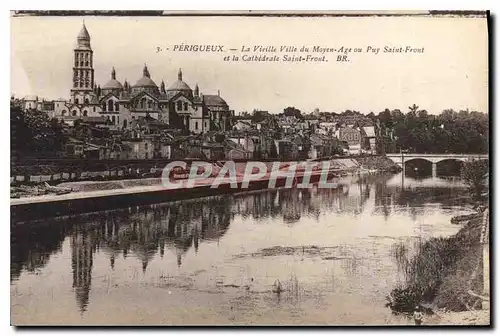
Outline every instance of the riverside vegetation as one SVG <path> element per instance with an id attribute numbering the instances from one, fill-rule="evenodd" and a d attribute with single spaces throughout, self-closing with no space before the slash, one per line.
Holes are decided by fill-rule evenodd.
<path id="1" fill-rule="evenodd" d="M 473 161 L 464 164 L 462 168 L 462 178 L 469 187 L 471 194 L 470 203 L 479 205 L 477 214 L 469 216 L 461 216 L 452 222 L 458 223 L 468 221 L 457 234 L 448 238 L 433 238 L 427 241 L 418 243 L 416 254 L 412 257 L 408 257 L 408 248 L 403 244 L 396 244 L 394 250 L 394 256 L 405 275 L 405 284 L 393 289 L 387 299 L 387 305 L 396 314 L 412 314 L 417 306 L 422 306 L 426 312 L 431 314 L 437 309 L 443 309 L 456 312 L 466 311 L 481 308 L 481 299 L 468 293 L 470 292 L 481 293 L 483 288 L 482 245 L 480 241 L 484 208 L 487 200 L 488 163 L 484 161 Z"/>

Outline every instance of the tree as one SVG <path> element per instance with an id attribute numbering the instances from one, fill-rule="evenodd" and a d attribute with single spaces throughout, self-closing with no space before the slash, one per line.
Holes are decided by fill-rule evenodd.
<path id="1" fill-rule="evenodd" d="M 386 110 L 378 114 L 376 118 L 380 126 L 378 133 L 379 138 L 378 142 L 385 148 L 392 151 L 407 150 L 413 150 L 424 153 L 465 153 L 480 154 L 488 152 L 489 119 L 487 114 L 475 111 L 466 113 L 466 110 L 459 113 L 449 109 L 444 111 L 439 115 L 429 114 L 425 109 L 421 109 L 415 104 L 409 107 L 410 111 L 406 115 L 395 109 L 389 114 Z"/>
<path id="2" fill-rule="evenodd" d="M 12 147 L 18 154 L 25 153 L 34 153 L 55 152 L 60 151 L 66 140 L 63 130 L 63 126 L 55 119 L 50 119 L 46 113 L 36 110 L 23 111 L 19 106 L 11 106 L 11 128 L 13 135 Z"/>
<path id="3" fill-rule="evenodd" d="M 255 110 L 254 109 L 252 116 L 252 121 L 256 123 L 259 122 L 264 121 L 268 115 L 269 115 L 267 111 Z"/>
<path id="4" fill-rule="evenodd" d="M 296 107 L 286 107 L 283 112 L 285 116 L 294 116 L 299 119 L 303 119 L 303 117 L 300 110 L 295 108 Z"/>
<path id="5" fill-rule="evenodd" d="M 473 194 L 476 199 L 481 199 L 483 193 L 486 189 L 489 172 L 489 168 L 488 161 L 484 160 L 474 160 L 463 163 L 461 172 L 461 176 L 465 183 L 468 185 L 469 189 Z"/>
<path id="6" fill-rule="evenodd" d="M 419 106 L 415 104 L 412 104 L 414 105 L 408 107 L 411 114 L 412 112 L 415 116 L 419 108 Z"/>

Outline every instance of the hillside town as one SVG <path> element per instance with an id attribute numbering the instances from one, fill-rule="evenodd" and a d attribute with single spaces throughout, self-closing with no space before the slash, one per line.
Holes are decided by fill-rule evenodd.
<path id="1" fill-rule="evenodd" d="M 488 12 L 422 15 L 383 14 L 383 26 L 378 13 L 346 18 L 344 14 L 206 14 L 159 13 L 107 11 L 35 11 L 28 13 L 11 12 L 10 170 L 10 320 L 12 326 L 67 325 L 329 325 L 333 326 L 412 325 L 491 325 L 490 170 L 490 135 L 487 87 L 488 20 Z M 314 63 L 286 58 L 296 52 L 294 45 L 329 61 Z M 287 63 L 266 62 L 281 44 L 280 58 Z M 265 33 L 256 35 L 255 26 Z"/>
<path id="2" fill-rule="evenodd" d="M 51 146 L 51 153 L 38 150 L 29 155 L 34 156 L 106 160 L 113 159 L 171 159 L 194 158 L 213 160 L 274 159 L 315 159 L 339 155 L 359 155 L 365 153 L 375 154 L 377 133 L 373 120 L 359 113 L 348 111 L 340 114 L 315 111 L 304 114 L 293 107 L 286 107 L 281 111 L 234 112 L 217 89 L 217 94 L 203 94 L 198 85 L 194 84 L 194 90 L 184 81 L 182 69 L 178 69 L 177 79 L 168 87 L 163 79 L 158 86 L 153 79 L 153 75 L 145 63 L 135 83 L 118 80 L 118 70 L 111 68 L 109 80 L 101 86 L 94 81 L 94 56 L 89 32 L 83 23 L 74 51 L 73 77 L 69 85 L 69 99 L 50 100 L 37 96 L 11 97 L 11 108 L 21 113 L 40 116 L 33 118 L 48 121 L 60 134 L 59 146 Z"/>

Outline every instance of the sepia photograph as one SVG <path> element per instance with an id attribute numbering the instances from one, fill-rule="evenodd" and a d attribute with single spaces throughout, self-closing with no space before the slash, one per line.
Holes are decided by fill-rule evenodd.
<path id="1" fill-rule="evenodd" d="M 490 268 L 490 75 L 489 58 L 491 19 L 488 11 L 271 12 L 255 11 L 101 11 L 16 10 L 10 12 L 10 320 L 11 326 L 284 326 L 400 327 L 455 326 L 491 327 Z"/>

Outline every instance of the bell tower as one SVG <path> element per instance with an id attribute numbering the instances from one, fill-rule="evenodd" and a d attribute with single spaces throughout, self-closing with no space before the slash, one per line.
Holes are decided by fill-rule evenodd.
<path id="1" fill-rule="evenodd" d="M 94 84 L 93 53 L 90 42 L 90 36 L 84 22 L 81 30 L 77 37 L 77 45 L 74 52 L 73 81 L 71 91 L 71 98 L 73 103 L 78 104 L 88 104 L 91 99 L 91 95 L 93 94 Z"/>

